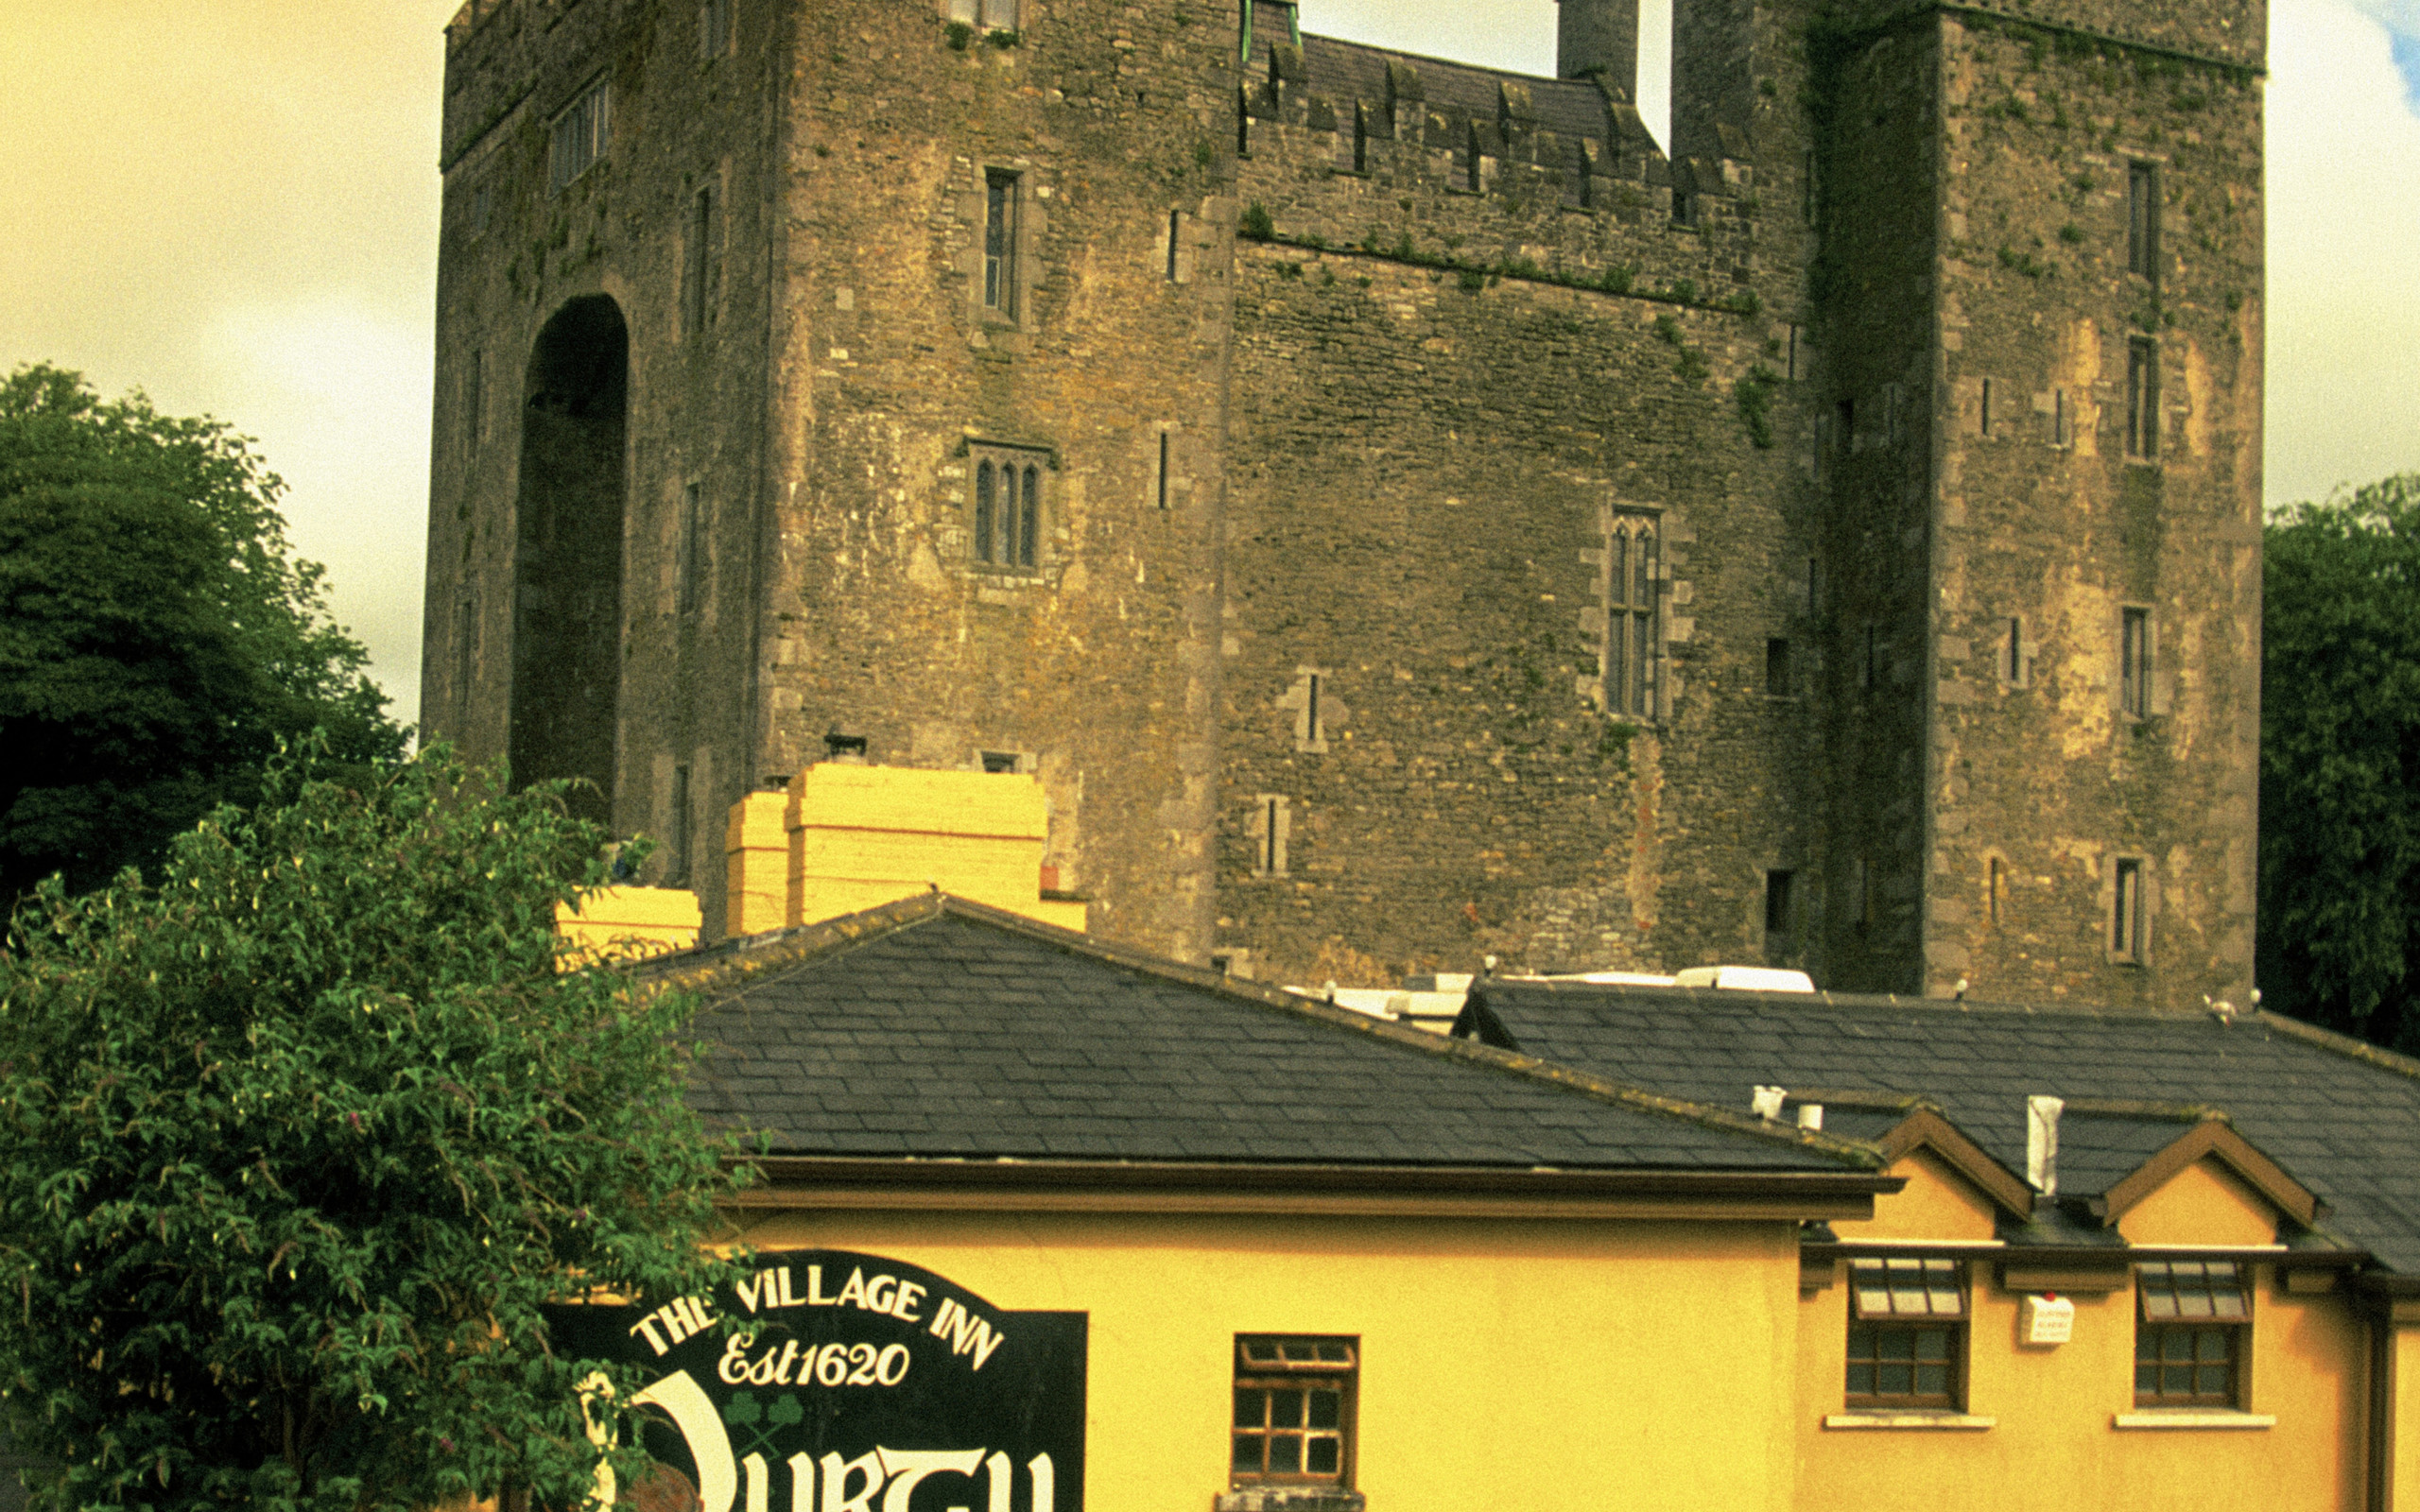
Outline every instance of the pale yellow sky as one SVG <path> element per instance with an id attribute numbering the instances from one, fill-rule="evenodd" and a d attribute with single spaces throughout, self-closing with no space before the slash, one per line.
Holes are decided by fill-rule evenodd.
<path id="1" fill-rule="evenodd" d="M 0 370 L 42 359 L 85 371 L 106 394 L 140 386 L 166 411 L 213 414 L 252 437 L 291 487 L 286 507 L 300 551 L 329 565 L 337 614 L 364 639 L 404 717 L 416 713 L 431 355 L 441 30 L 458 0 L 0 0 L 0 33 L 9 37 L 8 86 L 1 88 Z M 2408 0 L 2280 0 L 2272 12 L 2269 498 L 2287 500 L 2420 465 L 2420 283 L 2407 272 L 2420 237 L 2420 132 L 2380 15 L 2412 22 Z M 1305 0 L 1311 28 L 1506 67 L 1551 71 L 1553 0 Z"/>

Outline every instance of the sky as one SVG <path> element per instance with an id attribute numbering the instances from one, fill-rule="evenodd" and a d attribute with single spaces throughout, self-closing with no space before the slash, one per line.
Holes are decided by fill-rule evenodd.
<path id="1" fill-rule="evenodd" d="M 456 0 L 0 0 L 0 32 L 12 40 L 0 126 L 9 155 L 0 198 L 0 371 L 40 360 L 82 371 L 107 396 L 140 387 L 166 413 L 213 415 L 251 438 L 289 488 L 284 503 L 298 553 L 328 565 L 335 614 L 364 641 L 401 716 L 416 717 L 431 387 L 442 29 Z M 2267 495 L 2273 506 L 2420 466 L 2420 0 L 2273 0 L 2269 95 Z M 1555 0 L 1304 0 L 1306 29 L 1531 73 L 1553 71 Z M 1662 0 L 1649 0 L 1641 52 L 1658 57 L 1669 31 Z M 1660 118 L 1662 78 L 1642 77 L 1642 111 Z"/>

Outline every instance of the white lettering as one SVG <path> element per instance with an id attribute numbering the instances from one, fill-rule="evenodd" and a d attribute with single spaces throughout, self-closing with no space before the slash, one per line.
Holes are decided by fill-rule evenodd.
<path id="1" fill-rule="evenodd" d="M 785 1265 L 778 1268 L 775 1275 L 778 1281 L 779 1304 L 784 1307 L 796 1307 L 801 1303 L 791 1290 L 791 1271 L 789 1266 Z"/>
<path id="2" fill-rule="evenodd" d="M 789 1372 L 799 1356 L 799 1348 L 796 1339 L 786 1341 L 774 1372 L 774 1384 L 790 1384 Z"/>
<path id="3" fill-rule="evenodd" d="M 902 1281 L 899 1286 L 896 1302 L 891 1311 L 893 1315 L 910 1323 L 922 1320 L 914 1309 L 925 1294 L 926 1288 L 917 1283 Z"/>
<path id="4" fill-rule="evenodd" d="M 660 1356 L 667 1352 L 669 1346 L 655 1328 L 655 1319 L 651 1316 L 643 1317 L 630 1332 L 635 1334 L 642 1334 L 656 1355 Z"/>
<path id="5" fill-rule="evenodd" d="M 803 1452 L 792 1455 L 786 1460 L 792 1481 L 790 1512 L 815 1512 L 812 1503 L 815 1476 L 815 1463 L 809 1455 Z"/>
<path id="6" fill-rule="evenodd" d="M 844 1305 L 854 1300 L 860 1309 L 867 1308 L 865 1283 L 861 1267 L 853 1269 L 852 1275 L 836 1299 L 836 1304 Z"/>
<path id="7" fill-rule="evenodd" d="M 808 1266 L 809 1287 L 807 1306 L 835 1306 L 839 1298 L 824 1296 L 821 1287 L 821 1266 L 812 1265 Z"/>
<path id="8" fill-rule="evenodd" d="M 1043 1452 L 1028 1463 L 1032 1486 L 1031 1512 L 1055 1512 L 1055 1468 L 1048 1452 Z"/>
<path id="9" fill-rule="evenodd" d="M 734 1282 L 734 1290 L 745 1307 L 752 1314 L 758 1311 L 760 1292 L 766 1280 L 761 1274 L 746 1280 Z"/>
<path id="10" fill-rule="evenodd" d="M 745 1352 L 752 1342 L 752 1336 L 745 1334 L 734 1334 L 728 1339 L 726 1349 L 717 1366 L 717 1377 L 728 1384 L 748 1384 L 750 1378 L 749 1365 Z"/>
<path id="11" fill-rule="evenodd" d="M 752 1452 L 741 1461 L 745 1488 L 745 1512 L 769 1512 L 769 1468 L 760 1453 Z"/>
<path id="12" fill-rule="evenodd" d="M 864 1305 L 868 1310 L 888 1314 L 894 1308 L 898 1280 L 888 1274 L 876 1277 L 866 1288 Z"/>
<path id="13" fill-rule="evenodd" d="M 821 1460 L 822 1483 L 820 1512 L 872 1512 L 873 1502 L 885 1478 L 881 1467 L 881 1454 L 878 1449 L 845 1463 L 838 1452 L 825 1453 Z M 849 1494 L 845 1487 L 851 1475 L 862 1476 L 864 1484 L 855 1495 Z"/>
<path id="14" fill-rule="evenodd" d="M 660 1405 L 678 1427 L 699 1469 L 700 1512 L 730 1512 L 738 1486 L 729 1436 L 716 1405 L 685 1369 L 657 1381 L 632 1399 L 632 1406 Z"/>
<path id="15" fill-rule="evenodd" d="M 978 1322 L 978 1332 L 975 1347 L 974 1370 L 979 1371 L 1005 1340 L 1005 1336 L 992 1329 L 988 1324 Z"/>
<path id="16" fill-rule="evenodd" d="M 882 1503 L 882 1512 L 908 1512 L 910 1496 L 921 1482 L 935 1473 L 950 1473 L 972 1478 L 983 1460 L 983 1452 L 979 1449 L 962 1452 L 905 1452 L 877 1448 L 875 1452 L 890 1481 Z"/>
<path id="17" fill-rule="evenodd" d="M 963 1311 L 953 1297 L 943 1297 L 941 1300 L 928 1331 L 933 1336 L 948 1338 L 953 1318 Z"/>
<path id="18" fill-rule="evenodd" d="M 1011 1512 L 1013 1483 L 1013 1464 L 1006 1452 L 994 1452 L 985 1463 L 988 1486 L 988 1512 Z"/>

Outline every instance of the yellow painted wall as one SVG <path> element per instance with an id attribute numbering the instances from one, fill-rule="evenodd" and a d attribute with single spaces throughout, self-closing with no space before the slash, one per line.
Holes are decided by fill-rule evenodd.
<path id="1" fill-rule="evenodd" d="M 1902 1192 L 1876 1196 L 1874 1219 L 1867 1221 L 1836 1221 L 1831 1225 L 1840 1239 L 1850 1242 L 1872 1239 L 1989 1240 L 1995 1236 L 1996 1204 L 1937 1157 L 1920 1147 L 1891 1165 L 1886 1174 L 1908 1179 Z"/>
<path id="2" fill-rule="evenodd" d="M 1362 1349 L 1356 1485 L 1383 1512 L 1595 1512 L 1621 1508 L 1780 1512 L 1792 1505 L 1789 1431 L 1798 1245 L 1792 1225 L 844 1212 L 771 1216 L 746 1235 L 759 1248 L 841 1247 L 897 1258 L 934 1270 L 1006 1309 L 1078 1309 L 1090 1314 L 1087 1512 L 1205 1512 L 1226 1480 L 1235 1334 L 1292 1332 L 1358 1335 Z"/>
<path id="3" fill-rule="evenodd" d="M 2420 1512 L 2420 1326 L 2396 1326 L 2394 1335 L 2394 1440 L 2392 1457 L 2392 1512 Z"/>
<path id="4" fill-rule="evenodd" d="M 1797 1430 L 1802 1507 L 1937 1512 L 1944 1507 L 2066 1512 L 2089 1505 L 2135 1512 L 2315 1509 L 2358 1512 L 2363 1498 L 2362 1439 L 2365 1412 L 2362 1329 L 2340 1297 L 2288 1297 L 2276 1289 L 2273 1265 L 2256 1266 L 2249 1411 L 2277 1417 L 2273 1429 L 2120 1431 L 2114 1416 L 2132 1411 L 2134 1293 L 2077 1294 L 2073 1341 L 2051 1349 L 2017 1344 L 2022 1297 L 1998 1291 L 1993 1265 L 1974 1266 L 1967 1411 L 1997 1419 L 1995 1427 L 1978 1432 L 1825 1429 L 1822 1418 L 1841 1412 L 1848 1297 L 1843 1280 L 1803 1303 L 1798 1355 L 1803 1364 Z"/>
<path id="5" fill-rule="evenodd" d="M 2277 1214 L 2265 1199 L 2216 1160 L 2205 1158 L 2180 1172 L 2118 1220 L 2118 1230 L 2131 1244 L 2262 1245 L 2277 1241 Z"/>
<path id="6" fill-rule="evenodd" d="M 731 933 L 747 935 L 820 922 L 918 895 L 933 889 L 1081 933 L 1089 920 L 1083 901 L 1042 897 L 1041 870 L 1047 831 L 1047 800 L 1037 778 L 1029 775 L 976 773 L 821 764 L 799 775 L 788 793 L 752 794 L 731 810 L 727 837 Z"/>
<path id="7" fill-rule="evenodd" d="M 700 911 L 695 893 L 683 889 L 623 886 L 603 888 L 583 896 L 578 910 L 558 904 L 557 932 L 579 948 L 579 959 L 596 954 L 634 959 L 695 946 L 700 932 Z"/>

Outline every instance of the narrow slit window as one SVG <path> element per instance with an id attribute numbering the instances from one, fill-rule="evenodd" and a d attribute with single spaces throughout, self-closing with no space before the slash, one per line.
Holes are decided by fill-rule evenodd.
<path id="1" fill-rule="evenodd" d="M 477 627 L 476 599 L 467 591 L 458 601 L 455 638 L 455 685 L 458 717 L 467 723 L 472 703 L 475 679 Z"/>
<path id="2" fill-rule="evenodd" d="M 2071 440 L 2071 420 L 2066 390 L 2055 389 L 2052 395 L 2051 438 L 2052 445 L 2061 448 L 2068 447 Z"/>
<path id="3" fill-rule="evenodd" d="M 1258 876 L 1276 877 L 1288 875 L 1290 817 L 1288 799 L 1279 795 L 1261 794 L 1257 799 L 1251 827 L 1253 845 L 1253 872 Z"/>
<path id="4" fill-rule="evenodd" d="M 692 614 L 700 608 L 705 548 L 701 485 L 692 482 L 683 487 L 678 530 L 676 571 L 676 611 L 683 615 Z"/>
<path id="5" fill-rule="evenodd" d="M 2147 337 L 2132 337 L 2128 344 L 2127 409 L 2127 452 L 2131 458 L 2148 461 L 2157 458 L 2159 437 L 2159 352 L 2156 340 Z"/>
<path id="6" fill-rule="evenodd" d="M 1779 944 L 1787 941 L 1792 933 L 1795 873 L 1788 869 L 1775 869 L 1767 871 L 1765 880 L 1764 928 L 1769 943 Z"/>
<path id="7" fill-rule="evenodd" d="M 973 534 L 975 558 L 977 561 L 988 563 L 995 561 L 994 533 L 996 511 L 997 470 L 990 460 L 979 462 L 977 471 Z"/>
<path id="8" fill-rule="evenodd" d="M 1322 722 L 1322 696 L 1323 677 L 1317 673 L 1309 673 L 1306 681 L 1305 706 L 1308 742 L 1317 743 L 1324 739 Z"/>
<path id="9" fill-rule="evenodd" d="M 1236 151 L 1239 158 L 1249 158 L 1252 154 L 1252 138 L 1249 91 L 1239 88 L 1236 94 Z M 1250 9 L 1248 5 L 1245 10 L 1248 16 Z"/>
<path id="10" fill-rule="evenodd" d="M 1769 696 L 1786 698 L 1795 695 L 1790 641 L 1785 638 L 1769 638 L 1767 646 L 1766 666 L 1766 692 Z"/>
<path id="11" fill-rule="evenodd" d="M 2155 163 L 2136 162 L 2128 166 L 2128 265 L 2130 272 L 2157 284 L 2159 254 L 2159 176 Z"/>
<path id="12" fill-rule="evenodd" d="M 2113 868 L 2111 942 L 2111 956 L 2119 962 L 2140 964 L 2144 959 L 2145 884 L 2143 861 L 2136 858 L 2119 858 Z"/>
<path id="13" fill-rule="evenodd" d="M 1020 770 L 1020 758 L 1012 752 L 985 751 L 980 753 L 981 769 L 988 775 L 1015 774 Z"/>
<path id="14" fill-rule="evenodd" d="M 731 0 L 703 0 L 700 12 L 700 51 L 702 58 L 709 59 L 719 58 L 731 49 Z"/>
<path id="15" fill-rule="evenodd" d="M 1617 715 L 1650 718 L 1657 716 L 1656 688 L 1659 595 L 1658 545 L 1655 523 L 1643 517 L 1617 519 L 1608 542 L 1609 580 L 1605 661 L 1607 711 Z"/>
<path id="16" fill-rule="evenodd" d="M 1041 503 L 1040 468 L 1028 464 L 1024 470 L 1021 506 L 1018 518 L 1016 565 L 1030 568 L 1037 565 Z"/>
<path id="17" fill-rule="evenodd" d="M 1167 243 L 1165 273 L 1166 281 L 1171 283 L 1179 282 L 1179 262 L 1182 240 L 1182 211 L 1172 209 L 1169 214 L 1167 227 Z"/>
<path id="18" fill-rule="evenodd" d="M 483 352 L 475 349 L 470 354 L 465 385 L 466 432 L 468 451 L 475 456 L 484 437 L 486 428 L 486 398 L 484 390 Z"/>
<path id="19" fill-rule="evenodd" d="M 1354 121 L 1352 167 L 1355 173 L 1367 173 L 1369 161 L 1368 152 L 1369 128 L 1367 106 L 1356 103 Z"/>
<path id="20" fill-rule="evenodd" d="M 690 820 L 690 766 L 682 764 L 674 768 L 668 818 L 666 885 L 683 886 L 689 881 Z"/>
<path id="21" fill-rule="evenodd" d="M 2148 609 L 2131 608 L 2121 610 L 2118 686 L 2120 712 L 2135 719 L 2148 718 L 2152 711 L 2150 691 L 2152 670 L 2152 615 Z"/>
<path id="22" fill-rule="evenodd" d="M 1155 489 L 1157 507 L 1164 511 L 1170 507 L 1172 446 L 1170 434 L 1164 430 L 1158 435 L 1158 455 Z"/>
<path id="23" fill-rule="evenodd" d="M 2004 863 L 1995 856 L 1987 862 L 1987 919 L 1996 928 L 2002 920 L 2006 885 L 2006 870 Z"/>
<path id="24" fill-rule="evenodd" d="M 1993 436 L 1994 413 L 1994 386 L 1992 378 L 1984 377 L 1980 383 L 1979 423 L 1979 433 L 1985 438 Z"/>
<path id="25" fill-rule="evenodd" d="M 1018 175 L 994 171 L 987 175 L 984 275 L 984 305 L 1012 319 L 1017 316 L 1017 268 L 1021 183 Z"/>
<path id="26" fill-rule="evenodd" d="M 2023 687 L 2026 682 L 2024 623 L 2021 617 L 2011 616 L 2005 623 L 2003 642 L 2000 656 L 2002 677 L 2011 687 Z"/>
<path id="27" fill-rule="evenodd" d="M 1476 194 L 1483 190 L 1483 169 L 1478 129 L 1475 121 L 1466 129 L 1466 175 L 1464 186 L 1469 192 Z"/>
<path id="28" fill-rule="evenodd" d="M 703 332 L 710 320 L 715 272 L 713 247 L 715 224 L 715 198 L 712 187 L 700 188 L 693 198 L 688 252 L 684 272 L 683 306 L 684 332 L 694 335 Z"/>
<path id="29" fill-rule="evenodd" d="M 1802 331 L 1798 324 L 1792 323 L 1788 327 L 1787 347 L 1787 376 L 1789 381 L 1799 381 L 1802 377 L 1800 352 L 1801 348 Z"/>

